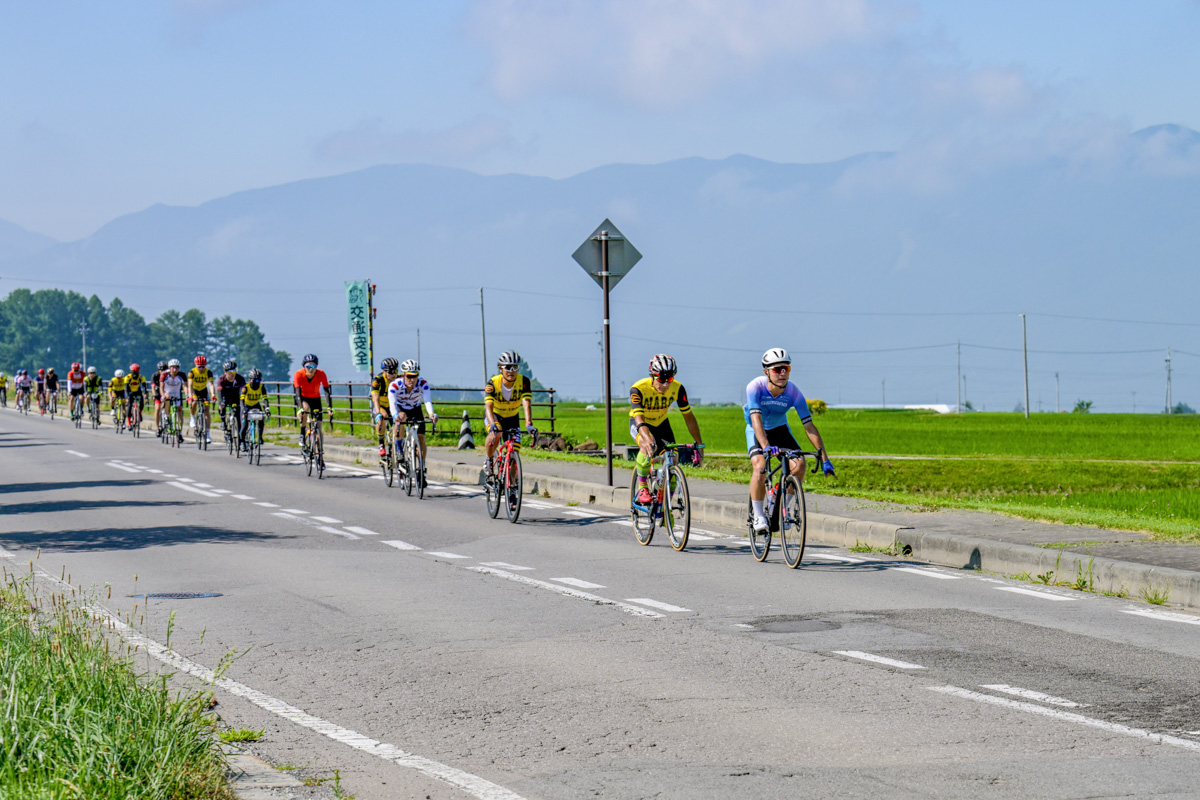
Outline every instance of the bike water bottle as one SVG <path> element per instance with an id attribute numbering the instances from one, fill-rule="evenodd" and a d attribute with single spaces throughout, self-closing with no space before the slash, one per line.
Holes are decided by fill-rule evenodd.
<path id="1" fill-rule="evenodd" d="M 773 486 L 769 489 L 766 506 L 766 515 L 769 519 L 772 516 L 775 506 L 777 492 L 775 487 Z"/>

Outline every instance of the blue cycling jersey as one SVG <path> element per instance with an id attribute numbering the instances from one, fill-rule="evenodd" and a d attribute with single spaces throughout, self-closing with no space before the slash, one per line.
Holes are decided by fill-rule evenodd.
<path id="1" fill-rule="evenodd" d="M 771 394 L 768 378 L 764 375 L 756 378 L 747 385 L 746 390 L 747 401 L 743 408 L 746 425 L 751 425 L 751 410 L 761 411 L 764 430 L 770 430 L 787 424 L 787 411 L 792 408 L 796 409 L 802 424 L 811 421 L 811 416 L 806 399 L 795 384 L 788 382 L 783 392 L 778 397 Z"/>

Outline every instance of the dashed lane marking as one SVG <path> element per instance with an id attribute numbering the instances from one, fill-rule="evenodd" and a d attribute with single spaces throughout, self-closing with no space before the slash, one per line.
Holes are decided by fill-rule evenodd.
<path id="1" fill-rule="evenodd" d="M 403 541 L 397 540 L 384 540 L 382 543 L 400 550 L 407 551 L 419 551 L 421 548 Z"/>
<path id="2" fill-rule="evenodd" d="M 169 481 L 167 485 L 205 496 L 210 497 L 221 497 L 221 495 L 211 492 L 186 484 L 175 481 Z"/>
<path id="3" fill-rule="evenodd" d="M 378 532 L 358 526 L 346 526 L 345 529 L 354 533 L 365 536 L 379 536 Z"/>
<path id="4" fill-rule="evenodd" d="M 920 575 L 924 577 L 947 580 L 958 580 L 962 576 L 951 575 L 938 572 L 933 570 L 908 567 L 891 567 L 889 571 L 897 571 Z"/>
<path id="5" fill-rule="evenodd" d="M 232 494 L 231 490 L 221 489 L 213 489 L 212 491 L 218 494 L 227 495 Z"/>
<path id="6" fill-rule="evenodd" d="M 1073 601 L 1075 598 L 1050 593 L 1021 587 L 1003 586 L 998 586 L 997 590 L 1025 595 L 1053 601 Z"/>
<path id="7" fill-rule="evenodd" d="M 1200 625 L 1200 619 L 1193 616 L 1171 612 L 1163 611 L 1154 611 L 1147 609 L 1135 609 L 1121 609 L 1122 613 L 1130 614 L 1158 620 L 1184 623 L 1185 624 Z"/>
<path id="8" fill-rule="evenodd" d="M 502 569 L 513 571 L 528 571 L 536 569 L 532 567 L 516 565 L 500 561 L 494 562 L 480 562 L 485 566 L 496 567 Z"/>
<path id="9" fill-rule="evenodd" d="M 330 517 L 324 516 L 314 516 L 311 518 L 320 522 L 330 524 L 341 524 L 342 520 Z"/>
<path id="10" fill-rule="evenodd" d="M 442 551 L 427 551 L 427 554 L 432 556 L 450 559 L 467 559 L 472 558 L 469 556 Z"/>
<path id="11" fill-rule="evenodd" d="M 597 584 L 583 580 L 569 577 L 563 578 L 551 578 L 553 581 L 582 589 L 600 589 L 607 588 L 603 585 Z"/>
<path id="12" fill-rule="evenodd" d="M 254 500 L 254 498 L 250 496 L 242 494 L 233 494 L 232 497 L 236 499 L 249 501 L 250 500 Z"/>
<path id="13" fill-rule="evenodd" d="M 568 508 L 562 512 L 568 515 L 586 518 L 596 518 L 602 515 L 596 513 L 572 508 Z"/>
<path id="14" fill-rule="evenodd" d="M 259 501 L 254 503 L 254 505 L 266 508 L 280 508 L 279 504 L 272 503 L 263 501 Z"/>
<path id="15" fill-rule="evenodd" d="M 1005 684 L 982 685 L 983 688 L 1049 704 L 1063 707 L 1074 708 L 1083 707 L 1087 704 L 1082 704 L 1063 698 L 1032 690 L 1012 686 Z"/>
<path id="16" fill-rule="evenodd" d="M 307 515 L 309 512 L 302 510 L 291 508 L 283 508 L 282 511 L 289 514 L 300 515 Z"/>
<path id="17" fill-rule="evenodd" d="M 682 613 L 691 612 L 691 609 L 677 606 L 663 602 L 645 598 L 627 598 L 626 602 L 635 603 L 668 612 L 675 613 Z"/>
<path id="18" fill-rule="evenodd" d="M 196 487 L 204 489 L 213 489 L 212 485 L 205 483 L 193 483 Z"/>
<path id="19" fill-rule="evenodd" d="M 163 470 L 147 468 L 147 471 L 154 474 L 163 474 Z"/>
<path id="20" fill-rule="evenodd" d="M 140 470 L 128 467 L 121 464 L 116 463 L 109 461 L 111 462 L 106 462 L 108 466 L 116 468 L 129 473 L 139 473 Z"/>
<path id="21" fill-rule="evenodd" d="M 352 533 L 317 523 L 313 520 L 287 513 L 281 512 L 273 512 L 273 516 L 286 519 L 304 524 L 327 533 L 333 534 L 347 538 L 356 540 L 360 538 Z"/>
<path id="22" fill-rule="evenodd" d="M 611 605 L 627 613 L 638 616 L 650 618 L 662 618 L 663 615 L 653 611 L 555 584 L 504 571 L 482 566 L 472 566 L 465 569 L 551 591 L 562 595 L 603 605 Z"/>
<path id="23" fill-rule="evenodd" d="M 858 563 L 865 563 L 866 559 L 855 558 L 810 551 L 807 555 L 810 558 L 836 562 L 857 564 Z"/>
<path id="24" fill-rule="evenodd" d="M 91 457 L 87 454 L 73 450 L 65 450 L 66 453 L 79 457 L 86 458 Z"/>
<path id="25" fill-rule="evenodd" d="M 889 658 L 861 651 L 847 650 L 849 651 L 833 651 L 834 653 L 848 657 L 892 667 L 903 669 L 916 670 L 925 669 L 925 667 L 914 663 Z"/>

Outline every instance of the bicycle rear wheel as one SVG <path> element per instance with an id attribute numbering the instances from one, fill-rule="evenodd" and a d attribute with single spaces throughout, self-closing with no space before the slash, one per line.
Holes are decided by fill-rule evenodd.
<path id="1" fill-rule="evenodd" d="M 756 560 L 760 562 L 765 561 L 769 552 L 771 541 L 771 533 L 769 529 L 760 533 L 754 529 L 754 517 L 753 506 L 750 500 L 748 500 L 748 523 L 751 551 Z"/>
<path id="2" fill-rule="evenodd" d="M 631 522 L 638 542 L 643 545 L 648 545 L 653 538 L 655 523 L 652 511 L 641 511 L 635 506 L 638 484 L 636 473 L 630 476 L 630 506 Z"/>
<path id="3" fill-rule="evenodd" d="M 514 450 L 509 457 L 509 461 L 505 476 L 505 503 L 508 520 L 513 523 L 517 522 L 521 510 L 523 495 L 523 475 L 519 453 Z"/>
<path id="4" fill-rule="evenodd" d="M 683 551 L 686 547 L 690 531 L 690 497 L 685 475 L 681 467 L 675 465 L 670 468 L 665 493 L 665 504 L 663 517 L 670 545 L 677 551 Z"/>
<path id="5" fill-rule="evenodd" d="M 784 482 L 785 494 L 778 503 L 779 511 L 779 527 L 782 549 L 785 561 L 789 567 L 795 569 L 801 562 L 806 541 L 806 504 L 802 484 L 795 475 L 789 475 Z"/>

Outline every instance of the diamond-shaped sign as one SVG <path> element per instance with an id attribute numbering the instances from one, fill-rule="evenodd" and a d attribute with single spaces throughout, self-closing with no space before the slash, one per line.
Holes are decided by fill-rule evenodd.
<path id="1" fill-rule="evenodd" d="M 602 248 L 606 240 L 608 248 L 608 283 L 610 290 L 625 276 L 642 257 L 635 247 L 627 240 L 610 220 L 606 218 L 602 224 L 580 246 L 573 254 L 573 259 L 591 275 L 598 285 L 603 286 L 603 261 Z"/>

